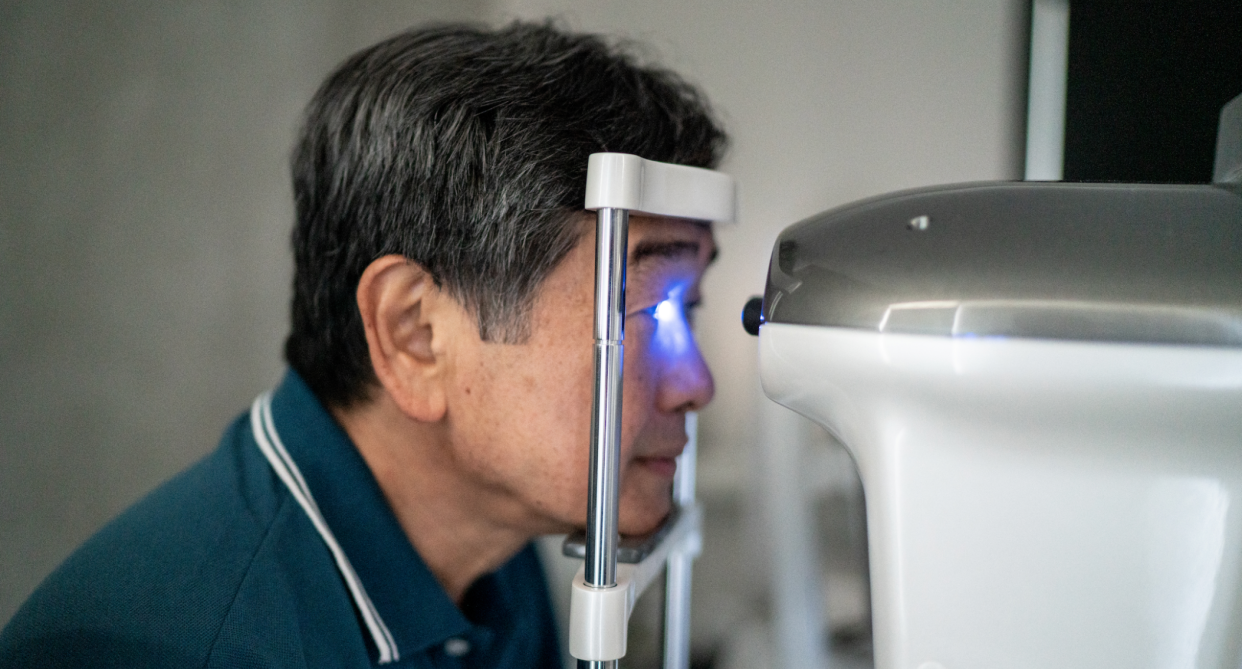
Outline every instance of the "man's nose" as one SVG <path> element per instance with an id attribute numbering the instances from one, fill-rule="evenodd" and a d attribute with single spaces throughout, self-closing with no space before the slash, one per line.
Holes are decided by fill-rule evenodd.
<path id="1" fill-rule="evenodd" d="M 661 374 L 657 397 L 658 408 L 663 411 L 674 412 L 697 411 L 710 402 L 714 395 L 714 382 L 711 372 L 701 354 L 697 342 L 691 339 L 688 346 L 678 355 L 667 361 L 666 365 Z"/>

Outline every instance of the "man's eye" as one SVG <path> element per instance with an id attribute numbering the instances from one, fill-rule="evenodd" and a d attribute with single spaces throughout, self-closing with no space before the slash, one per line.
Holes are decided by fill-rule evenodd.
<path id="1" fill-rule="evenodd" d="M 646 308 L 636 310 L 628 313 L 627 318 L 631 316 L 643 316 L 651 318 L 655 318 L 657 308 L 661 305 L 658 303 Z"/>
<path id="2" fill-rule="evenodd" d="M 693 324 L 694 315 L 701 302 L 697 300 L 687 302 L 683 301 L 684 289 L 679 288 L 670 292 L 667 298 L 645 308 L 632 311 L 627 314 L 627 318 L 631 316 L 642 315 L 650 318 L 658 324 L 663 323 L 671 324 L 675 322 L 678 323 Z"/>

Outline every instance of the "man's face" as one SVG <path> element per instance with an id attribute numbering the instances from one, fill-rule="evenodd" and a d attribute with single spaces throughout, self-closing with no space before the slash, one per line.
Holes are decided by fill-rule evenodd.
<path id="1" fill-rule="evenodd" d="M 457 461 L 470 478 L 507 503 L 488 513 L 531 532 L 554 532 L 584 525 L 587 511 L 591 404 L 593 391 L 594 222 L 584 214 L 582 239 L 539 288 L 530 317 L 530 339 L 518 345 L 469 340 L 459 349 L 448 390 L 448 417 Z M 685 413 L 704 406 L 713 397 L 713 380 L 687 324 L 688 312 L 698 303 L 701 278 L 716 249 L 710 228 L 702 224 L 675 219 L 631 215 L 626 304 L 619 526 L 623 534 L 641 534 L 654 528 L 669 511 L 675 460 L 686 444 Z"/>

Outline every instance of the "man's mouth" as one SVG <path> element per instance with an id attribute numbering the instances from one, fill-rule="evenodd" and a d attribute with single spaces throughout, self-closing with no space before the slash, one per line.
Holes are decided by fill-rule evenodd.
<path id="1" fill-rule="evenodd" d="M 660 476 L 670 479 L 674 477 L 677 465 L 674 457 L 638 457 L 634 459 L 635 463 Z"/>

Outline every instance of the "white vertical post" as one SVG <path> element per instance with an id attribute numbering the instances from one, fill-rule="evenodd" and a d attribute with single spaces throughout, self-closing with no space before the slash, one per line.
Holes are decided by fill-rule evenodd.
<path id="1" fill-rule="evenodd" d="M 770 574 L 773 597 L 773 619 L 776 666 L 815 669 L 826 669 L 830 666 L 825 641 L 826 630 L 822 584 L 815 542 L 818 533 L 806 494 L 801 484 L 802 454 L 806 439 L 806 431 L 799 416 L 774 402 L 763 400 L 761 412 L 761 447 L 763 455 L 763 476 L 761 490 L 764 520 L 770 529 Z"/>
<path id="2" fill-rule="evenodd" d="M 1238 95 L 1222 108 L 1218 128 L 1213 179 L 1213 183 L 1242 183 L 1242 95 Z"/>
<path id="3" fill-rule="evenodd" d="M 1038 181 L 1060 181 L 1063 177 L 1065 123 L 1070 9 L 1069 0 L 1033 0 L 1028 102 L 1026 156 L 1024 179 Z"/>
<path id="4" fill-rule="evenodd" d="M 698 546 L 683 546 L 671 552 L 666 569 L 665 607 L 664 669 L 688 669 L 690 658 L 690 612 L 692 572 L 692 562 L 698 551 Z M 697 413 L 689 413 L 686 417 L 687 445 L 678 459 L 673 489 L 673 501 L 678 507 L 688 508 L 695 503 L 695 489 L 697 446 Z"/>

